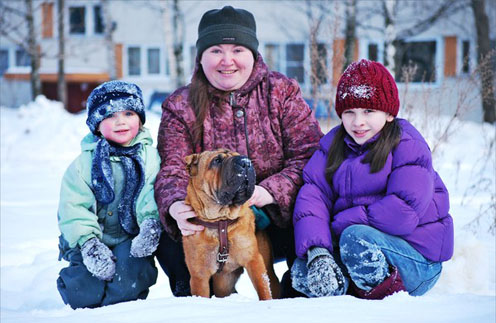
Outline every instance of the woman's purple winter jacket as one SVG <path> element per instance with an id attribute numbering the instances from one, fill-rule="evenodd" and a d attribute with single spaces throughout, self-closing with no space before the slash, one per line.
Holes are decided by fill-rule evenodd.
<path id="1" fill-rule="evenodd" d="M 320 149 L 316 151 L 303 170 L 304 185 L 299 192 L 295 205 L 294 218 L 296 252 L 299 257 L 305 257 L 308 249 L 313 246 L 325 247 L 332 252 L 332 234 L 339 236 L 346 227 L 355 224 L 363 224 L 371 226 L 383 232 L 403 238 L 426 258 L 435 261 L 445 261 L 451 258 L 453 251 L 453 222 L 449 212 L 449 199 L 447 190 L 438 174 L 433 170 L 430 149 L 421 134 L 407 120 L 397 119 L 402 130 L 400 143 L 389 156 L 382 171 L 370 174 L 370 165 L 360 163 L 367 152 L 367 147 L 377 136 L 362 146 L 355 143 L 351 137 L 346 136 L 346 158 L 333 176 L 332 188 L 327 182 L 324 175 L 328 151 L 334 136 L 340 126 L 333 129 L 320 140 Z"/>

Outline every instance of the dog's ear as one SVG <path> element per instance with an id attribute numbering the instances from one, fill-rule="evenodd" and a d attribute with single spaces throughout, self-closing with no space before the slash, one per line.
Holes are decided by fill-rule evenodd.
<path id="1" fill-rule="evenodd" d="M 186 169 L 191 177 L 197 175 L 198 163 L 199 158 L 199 154 L 192 154 L 185 157 L 186 167 Z"/>

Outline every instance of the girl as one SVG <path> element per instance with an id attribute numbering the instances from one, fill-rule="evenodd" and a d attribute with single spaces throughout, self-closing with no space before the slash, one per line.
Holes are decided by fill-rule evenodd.
<path id="1" fill-rule="evenodd" d="M 126 301 L 146 298 L 149 287 L 157 281 L 157 271 L 151 254 L 156 250 L 162 229 L 155 200 L 153 187 L 160 163 L 158 152 L 153 146 L 149 131 L 141 126 L 145 121 L 145 113 L 141 91 L 135 84 L 118 81 L 112 81 L 103 84 L 93 90 L 87 101 L 88 118 L 86 122 L 92 132 L 81 141 L 82 153 L 69 167 L 62 180 L 58 217 L 60 232 L 60 257 L 70 262 L 69 267 L 62 269 L 56 284 L 64 302 L 73 308 L 96 307 Z"/>
<path id="2" fill-rule="evenodd" d="M 408 121 L 396 118 L 399 108 L 398 91 L 393 77 L 381 63 L 364 60 L 349 65 L 338 83 L 335 108 L 342 122 L 321 139 L 319 150 L 315 152 L 303 172 L 304 184 L 297 197 L 294 214 L 295 242 L 298 259 L 292 267 L 293 287 L 310 297 L 315 297 L 345 294 L 351 285 L 350 292 L 362 298 L 380 299 L 398 291 L 405 290 L 411 295 L 422 295 L 432 288 L 440 276 L 443 262 L 451 258 L 453 251 L 453 225 L 449 210 L 448 191 L 432 166 L 431 152 L 423 137 Z"/>

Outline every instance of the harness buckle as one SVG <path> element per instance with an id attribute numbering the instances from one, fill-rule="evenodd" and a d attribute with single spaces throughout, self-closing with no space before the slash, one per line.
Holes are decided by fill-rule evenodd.
<path id="1" fill-rule="evenodd" d="M 228 258 L 229 254 L 230 253 L 219 253 L 221 252 L 217 253 L 217 262 L 222 263 L 226 262 Z"/>

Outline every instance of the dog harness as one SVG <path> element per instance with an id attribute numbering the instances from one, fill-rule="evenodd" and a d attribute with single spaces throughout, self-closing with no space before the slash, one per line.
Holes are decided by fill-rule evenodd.
<path id="1" fill-rule="evenodd" d="M 239 219 L 225 220 L 221 220 L 213 222 L 209 222 L 196 218 L 191 220 L 192 223 L 204 226 L 208 228 L 217 229 L 219 237 L 219 250 L 217 254 L 217 260 L 218 266 L 217 273 L 221 272 L 224 266 L 227 261 L 229 255 L 228 232 L 227 227 L 235 222 Z"/>

